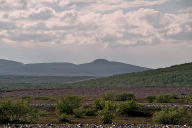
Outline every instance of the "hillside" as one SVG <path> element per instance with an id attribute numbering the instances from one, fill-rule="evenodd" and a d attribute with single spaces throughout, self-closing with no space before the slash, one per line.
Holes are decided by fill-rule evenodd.
<path id="1" fill-rule="evenodd" d="M 127 73 L 144 71 L 150 69 L 146 68 L 137 66 L 123 63 L 110 61 L 103 59 L 99 59 L 95 60 L 92 62 L 78 65 L 70 63 L 60 63 L 62 62 L 56 63 L 42 63 L 24 64 L 19 62 L 7 60 L 0 59 L 0 75 L 13 75 L 32 76 L 97 76 L 95 77 L 109 76 L 117 74 Z"/>
<path id="2" fill-rule="evenodd" d="M 142 72 L 125 74 L 119 75 L 115 75 L 110 77 L 100 78 L 92 80 L 85 81 L 71 84 L 69 85 L 78 86 L 92 87 L 105 86 L 156 86 L 177 85 L 192 85 L 192 63 L 187 63 L 185 64 L 177 65 L 166 68 L 159 69 L 146 71 Z"/>

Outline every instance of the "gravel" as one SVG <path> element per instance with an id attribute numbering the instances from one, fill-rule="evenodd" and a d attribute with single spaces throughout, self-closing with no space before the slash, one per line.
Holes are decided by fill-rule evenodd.
<path id="1" fill-rule="evenodd" d="M 88 124 L 24 124 L 26 125 L 20 124 L 14 124 L 0 125 L 0 128 L 192 128 L 192 126 L 188 126 L 184 125 L 183 126 L 179 125 L 158 125 L 142 124 L 117 124 L 111 123 L 113 124 L 105 125 Z"/>

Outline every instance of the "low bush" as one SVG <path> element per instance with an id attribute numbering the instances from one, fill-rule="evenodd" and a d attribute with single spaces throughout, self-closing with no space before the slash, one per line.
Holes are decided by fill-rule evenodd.
<path id="1" fill-rule="evenodd" d="M 59 117 L 59 122 L 62 123 L 71 123 L 71 120 L 69 119 L 69 115 L 67 115 L 63 113 L 63 115 L 62 113 Z"/>
<path id="2" fill-rule="evenodd" d="M 165 108 L 163 109 L 159 112 L 154 113 L 153 117 L 153 121 L 156 123 L 163 124 L 172 124 L 176 125 L 181 124 L 184 122 L 184 116 L 187 115 L 187 112 L 182 108 L 177 109 L 173 108 Z"/>
<path id="3" fill-rule="evenodd" d="M 134 94 L 126 93 L 122 93 L 117 95 L 116 96 L 116 100 L 119 101 L 133 100 L 135 100 L 135 95 Z"/>
<path id="4" fill-rule="evenodd" d="M 44 96 L 39 96 L 34 98 L 36 99 L 34 100 L 49 100 L 51 98 Z"/>
<path id="5" fill-rule="evenodd" d="M 170 100 L 174 99 L 170 96 L 172 95 L 164 94 L 166 95 L 161 95 L 157 96 L 155 102 L 158 103 L 168 103 L 172 101 Z"/>
<path id="6" fill-rule="evenodd" d="M 85 114 L 85 109 L 82 107 L 78 107 L 80 108 L 73 109 L 73 114 L 74 112 L 75 117 L 80 118 L 84 116 Z"/>
<path id="7" fill-rule="evenodd" d="M 146 99 L 149 103 L 153 103 L 156 99 L 156 96 L 152 95 L 151 96 L 147 96 Z"/>
<path id="8" fill-rule="evenodd" d="M 116 97 L 116 94 L 113 92 L 107 92 L 103 94 L 102 98 L 106 101 L 114 101 Z"/>
<path id="9" fill-rule="evenodd" d="M 21 96 L 21 99 L 31 99 L 31 97 L 29 96 Z"/>
<path id="10" fill-rule="evenodd" d="M 186 101 L 188 104 L 192 104 L 192 93 L 188 95 L 187 94 Z"/>
<path id="11" fill-rule="evenodd" d="M 6 101 L 0 102 L 0 123 L 34 123 L 38 121 L 39 117 L 39 112 L 38 110 L 31 107 L 30 106 L 28 103 L 26 103 L 19 101 L 12 101 L 8 100 Z"/>
<path id="12" fill-rule="evenodd" d="M 71 115 L 73 114 L 73 110 L 79 108 L 82 104 L 82 98 L 78 96 L 68 96 L 64 98 L 63 97 L 59 98 L 59 100 L 57 102 L 56 106 L 56 110 L 59 115 L 64 114 L 69 114 L 67 115 L 71 114 Z"/>
<path id="13" fill-rule="evenodd" d="M 134 116 L 143 116 L 144 115 L 143 110 L 144 110 L 144 106 L 140 104 L 139 104 L 135 101 L 133 100 L 131 100 L 120 104 L 119 107 L 118 112 L 119 110 L 119 114 L 123 115 Z"/>
<path id="14" fill-rule="evenodd" d="M 171 94 L 170 97 L 172 99 L 179 99 L 180 97 L 176 94 Z"/>
<path id="15" fill-rule="evenodd" d="M 85 110 L 85 114 L 84 112 L 85 116 L 95 116 L 97 111 L 94 107 L 86 107 L 84 108 Z"/>
<path id="16" fill-rule="evenodd" d="M 153 96 L 155 95 L 147 96 L 146 100 L 150 103 L 156 102 L 157 103 L 168 103 L 172 101 L 174 99 L 179 99 L 179 96 L 175 94 L 161 94 L 163 95 Z"/>
<path id="17" fill-rule="evenodd" d="M 95 109 L 98 111 L 104 109 L 105 104 L 105 100 L 101 99 L 97 99 L 94 101 Z"/>
<path id="18" fill-rule="evenodd" d="M 117 108 L 117 106 L 113 103 L 110 101 L 105 101 L 105 104 L 104 109 L 99 111 L 98 114 L 98 115 L 100 119 L 103 124 L 108 124 L 112 123 L 112 121 L 115 117 L 116 112 Z"/>

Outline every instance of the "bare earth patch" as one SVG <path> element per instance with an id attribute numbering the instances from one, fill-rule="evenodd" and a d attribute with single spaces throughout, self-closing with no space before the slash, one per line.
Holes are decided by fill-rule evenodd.
<path id="1" fill-rule="evenodd" d="M 192 86 L 184 86 L 180 87 L 176 86 L 168 86 L 164 87 L 121 87 L 103 88 L 105 87 L 99 88 L 65 88 L 47 89 L 21 89 L 17 90 L 1 91 L 0 94 L 1 97 L 9 97 L 28 96 L 55 96 L 68 95 L 87 96 L 95 98 L 101 95 L 105 92 L 110 91 L 117 93 L 127 92 L 135 94 L 137 98 L 143 98 L 149 95 L 168 94 L 169 92 L 169 94 L 173 93 L 178 95 L 182 95 L 184 96 L 190 93 L 192 93 Z"/>

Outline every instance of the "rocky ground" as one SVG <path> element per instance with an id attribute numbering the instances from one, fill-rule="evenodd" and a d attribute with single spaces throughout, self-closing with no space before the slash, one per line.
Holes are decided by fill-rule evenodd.
<path id="1" fill-rule="evenodd" d="M 16 124 L 0 125 L 1 128 L 191 128 L 191 126 L 182 125 L 184 126 L 178 125 L 158 125 L 142 124 L 113 124 L 113 123 L 109 125 L 104 125 L 88 124 L 31 124 L 33 125 L 29 124 L 22 125 Z"/>
<path id="2" fill-rule="evenodd" d="M 144 104 L 144 108 L 147 109 L 153 110 L 154 108 L 154 110 L 164 108 L 176 108 L 183 107 L 185 109 L 192 109 L 192 105 L 184 105 L 170 104 L 163 105 L 159 104 L 161 105 L 157 104 Z M 55 104 L 31 104 L 32 107 L 38 108 L 46 110 L 54 110 L 55 108 Z"/>
<path id="3" fill-rule="evenodd" d="M 142 124 L 113 124 L 113 123 L 109 125 L 104 125 L 88 124 L 34 124 L 30 125 L 28 124 L 24 125 L 12 124 L 4 125 L 0 125 L 0 128 L 192 128 L 191 126 L 182 125 L 184 126 L 178 125 L 158 125 Z"/>

